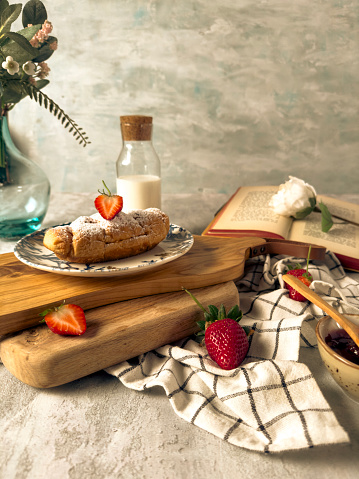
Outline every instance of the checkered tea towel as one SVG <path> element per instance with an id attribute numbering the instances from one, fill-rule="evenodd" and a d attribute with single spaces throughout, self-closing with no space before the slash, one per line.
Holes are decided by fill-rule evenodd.
<path id="1" fill-rule="evenodd" d="M 290 299 L 282 279 L 287 263 L 300 262 L 304 260 L 282 256 L 263 256 L 248 261 L 245 276 L 237 282 L 243 316 L 241 324 L 249 326 L 254 330 L 246 360 L 237 369 L 229 371 L 222 370 L 209 357 L 206 350 L 190 338 L 155 350 L 107 369 L 107 372 L 117 377 L 125 386 L 139 391 L 156 386 L 162 386 L 175 412 L 185 420 L 235 445 L 251 450 L 268 453 L 349 442 L 348 436 L 340 425 L 307 366 L 298 361 L 299 347 L 316 347 L 315 323 L 324 313 L 320 308 L 309 302 L 297 302 Z M 359 314 L 359 283 L 346 275 L 335 255 L 328 251 L 325 262 L 311 262 L 309 270 L 314 279 L 312 288 L 340 311 Z"/>

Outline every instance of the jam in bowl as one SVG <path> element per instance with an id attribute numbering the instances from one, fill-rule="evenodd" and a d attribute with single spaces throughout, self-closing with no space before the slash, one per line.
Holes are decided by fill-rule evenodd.
<path id="1" fill-rule="evenodd" d="M 341 356 L 351 362 L 355 364 L 359 365 L 359 348 L 345 330 L 341 329 L 335 329 L 325 337 L 326 344 L 334 351 Z"/>
<path id="2" fill-rule="evenodd" d="M 316 328 L 316 333 L 319 353 L 326 367 L 336 382 L 349 397 L 359 403 L 359 349 L 351 338 L 347 334 L 344 330 L 339 327 L 335 320 L 327 316 L 323 316 L 318 322 Z M 359 325 L 359 315 L 346 315 L 350 321 Z"/>

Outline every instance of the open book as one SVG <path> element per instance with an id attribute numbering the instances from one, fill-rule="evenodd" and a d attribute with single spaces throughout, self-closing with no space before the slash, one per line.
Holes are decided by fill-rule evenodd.
<path id="1" fill-rule="evenodd" d="M 322 246 L 335 253 L 345 268 L 359 271 L 359 226 L 333 218 L 334 224 L 327 234 L 321 231 L 321 214 L 314 212 L 302 220 L 290 218 L 275 214 L 269 205 L 270 198 L 278 191 L 278 186 L 255 186 L 253 187 L 240 187 L 224 206 L 201 235 L 218 236 L 254 236 L 264 238 L 276 238 L 303 242 Z M 332 215 L 336 215 L 349 221 L 359 224 L 359 205 L 346 202 L 329 197 L 318 195 L 317 201 L 325 204 Z"/>

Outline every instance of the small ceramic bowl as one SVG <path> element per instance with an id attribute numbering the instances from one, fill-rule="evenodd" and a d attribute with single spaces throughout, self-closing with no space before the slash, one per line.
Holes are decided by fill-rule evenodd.
<path id="1" fill-rule="evenodd" d="M 325 316 L 319 320 L 316 327 L 316 333 L 319 352 L 322 360 L 336 382 L 349 397 L 359 403 L 359 365 L 356 364 L 342 357 L 329 347 L 325 340 L 328 334 L 336 330 L 341 329 L 333 319 L 327 316 Z M 354 324 L 359 324 L 359 315 L 346 315 Z"/>

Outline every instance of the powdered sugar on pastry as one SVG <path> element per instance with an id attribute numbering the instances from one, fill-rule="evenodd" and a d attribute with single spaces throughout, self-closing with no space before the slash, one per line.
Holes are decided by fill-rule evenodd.
<path id="1" fill-rule="evenodd" d="M 151 208 L 144 210 L 133 210 L 128 213 L 120 212 L 111 220 L 106 220 L 97 213 L 91 216 L 81 216 L 67 226 L 61 226 L 49 229 L 44 235 L 44 246 L 53 251 L 58 258 L 66 261 L 80 263 L 94 263 L 119 259 L 136 255 L 151 249 L 166 237 L 169 229 L 169 217 L 157 208 Z"/>

